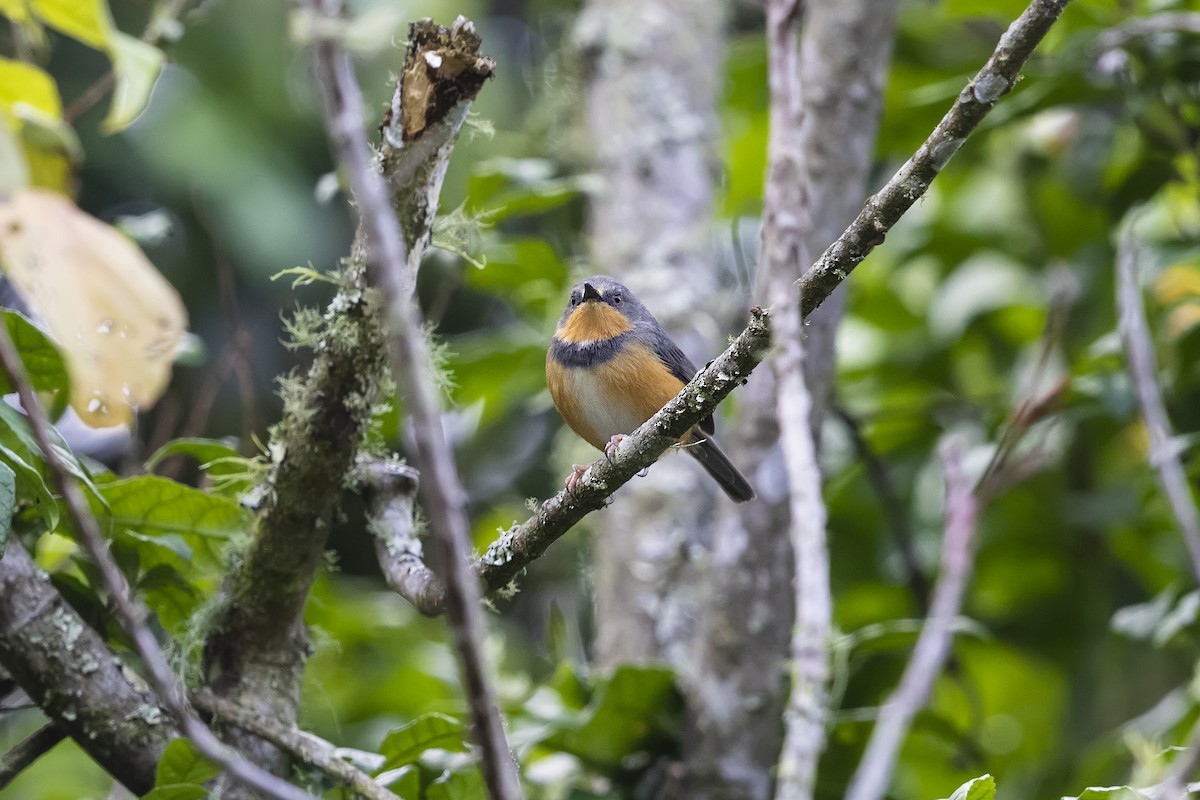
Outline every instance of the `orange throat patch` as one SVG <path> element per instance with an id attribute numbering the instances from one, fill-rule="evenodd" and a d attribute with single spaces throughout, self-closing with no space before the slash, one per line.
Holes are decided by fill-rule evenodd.
<path id="1" fill-rule="evenodd" d="M 574 310 L 564 323 L 560 325 L 555 335 L 560 341 L 571 343 L 608 340 L 632 330 L 632 326 L 620 312 L 608 305 L 594 301 L 584 303 Z"/>

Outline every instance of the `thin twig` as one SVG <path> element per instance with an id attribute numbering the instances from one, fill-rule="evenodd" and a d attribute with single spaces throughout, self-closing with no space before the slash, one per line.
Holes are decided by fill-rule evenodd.
<path id="1" fill-rule="evenodd" d="M 358 795 L 369 800 L 399 800 L 398 796 L 372 779 L 369 775 L 339 756 L 334 745 L 312 734 L 275 722 L 245 707 L 221 697 L 205 688 L 191 693 L 191 699 L 197 707 L 211 713 L 222 723 L 243 729 L 271 742 L 290 753 L 302 761 L 319 769 L 336 779 Z"/>
<path id="2" fill-rule="evenodd" d="M 157 46 L 160 41 L 165 38 L 175 23 L 182 15 L 191 0 L 169 0 L 156 8 L 151 19 L 140 38 L 145 43 Z M 72 124 L 90 109 L 112 90 L 116 83 L 115 70 L 109 69 L 70 103 L 63 111 L 63 118 L 68 124 Z"/>
<path id="3" fill-rule="evenodd" d="M 115 606 L 119 623 L 132 642 L 146 669 L 149 680 L 161 703 L 175 718 L 184 734 L 202 754 L 218 764 L 237 780 L 263 793 L 281 800 L 309 800 L 310 796 L 293 785 L 264 770 L 221 742 L 191 710 L 181 687 L 156 639 L 146 623 L 148 611 L 134 596 L 131 587 L 112 556 L 95 517 L 91 512 L 83 495 L 62 461 L 49 421 L 31 385 L 15 346 L 6 328 L 0 325 L 0 366 L 19 396 L 28 418 L 34 438 L 41 450 L 49 471 L 49 478 L 67 510 L 67 516 L 81 543 L 91 558 Z"/>
<path id="4" fill-rule="evenodd" d="M 865 752 L 847 790 L 846 800 L 878 800 L 886 794 L 899 750 L 913 718 L 924 705 L 949 653 L 955 621 L 958 616 L 972 569 L 974 544 L 976 538 L 979 501 L 963 468 L 962 446 L 948 438 L 940 447 L 946 482 L 946 516 L 940 572 L 933 594 L 929 613 L 899 685 L 882 707 Z"/>
<path id="5" fill-rule="evenodd" d="M 806 800 L 814 795 L 819 758 L 824 748 L 829 674 L 829 642 L 832 608 L 825 530 L 826 512 L 821 493 L 821 477 L 810 418 L 812 399 L 805 381 L 803 327 L 800 305 L 792 289 L 794 265 L 808 262 L 806 242 L 812 223 L 805 156 L 801 135 L 804 112 L 798 53 L 802 4 L 799 0 L 769 0 L 766 11 L 770 104 L 769 149 L 762 238 L 761 282 L 776 314 L 778 351 L 771 362 L 776 382 L 775 408 L 788 487 L 789 533 L 795 565 L 795 616 L 791 640 L 791 687 L 784 713 L 785 733 L 778 765 L 778 780 L 775 796 L 781 800 Z"/>
<path id="6" fill-rule="evenodd" d="M 516 770 L 487 674 L 482 649 L 484 631 L 479 588 L 469 569 L 470 528 L 465 509 L 466 498 L 442 427 L 439 396 L 430 355 L 410 287 L 416 278 L 408 266 L 408 248 L 383 178 L 372 166 L 372 156 L 365 137 L 361 95 L 348 54 L 337 39 L 319 35 L 313 47 L 315 69 L 323 100 L 326 124 L 336 158 L 349 178 L 361 222 L 368 233 L 367 263 L 384 298 L 388 324 L 387 341 L 393 374 L 403 390 L 416 444 L 415 462 L 422 476 L 422 504 L 437 545 L 444 554 L 447 615 L 452 630 L 476 737 L 482 753 L 482 773 L 493 800 L 514 800 L 522 796 Z M 308 9 L 329 19 L 340 19 L 344 10 L 340 0 L 310 0 Z M 470 32 L 470 22 L 460 19 L 456 25 Z"/>
<path id="7" fill-rule="evenodd" d="M 64 730 L 52 722 L 41 727 L 7 752 L 0 760 L 0 790 L 4 789 L 24 770 L 68 736 Z"/>
<path id="8" fill-rule="evenodd" d="M 1149 437 L 1149 461 L 1179 527 L 1190 557 L 1193 573 L 1200 581 L 1200 515 L 1178 452 L 1172 441 L 1174 435 L 1157 380 L 1158 371 L 1152 336 L 1144 313 L 1137 275 L 1138 253 L 1131 222 L 1127 222 L 1119 239 L 1116 259 L 1117 279 L 1116 299 L 1120 334 L 1126 354 L 1127 367 L 1136 392 Z"/>
<path id="9" fill-rule="evenodd" d="M 989 60 L 967 85 L 934 130 L 917 151 L 877 194 L 870 198 L 856 219 L 805 274 L 800 281 L 803 314 L 807 317 L 875 247 L 882 243 L 887 232 L 927 190 L 930 184 L 1000 98 L 1010 91 L 1018 79 L 1020 70 L 1053 23 L 1058 19 L 1069 0 L 1034 0 L 1001 38 Z"/>
<path id="10" fill-rule="evenodd" d="M 865 467 L 868 480 L 878 497 L 897 549 L 905 566 L 908 584 L 921 613 L 927 610 L 929 602 L 929 579 L 917 558 L 914 546 L 914 539 L 907 513 L 888 472 L 887 465 L 866 439 L 860 421 L 845 408 L 835 404 L 831 410 L 844 424 L 856 454 Z"/>

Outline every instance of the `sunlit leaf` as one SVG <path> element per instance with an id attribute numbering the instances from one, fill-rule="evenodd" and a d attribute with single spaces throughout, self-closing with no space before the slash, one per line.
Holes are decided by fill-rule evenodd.
<path id="1" fill-rule="evenodd" d="M 98 49 L 105 49 L 113 25 L 105 0 L 32 0 L 32 6 L 37 16 L 49 26 L 85 44 Z"/>
<path id="2" fill-rule="evenodd" d="M 990 774 L 986 774 L 968 781 L 961 786 L 950 796 L 949 800 L 994 800 L 996 793 L 996 786 L 994 778 Z"/>
<path id="3" fill-rule="evenodd" d="M 1089 787 L 1076 797 L 1064 797 L 1063 800 L 1146 800 L 1150 796 L 1129 786 L 1112 786 L 1108 787 Z"/>
<path id="4" fill-rule="evenodd" d="M 15 23 L 22 24 L 29 22 L 32 18 L 28 4 L 28 0 L 0 0 L 0 13 L 7 17 Z"/>
<path id="5" fill-rule="evenodd" d="M 411 723 L 388 733 L 379 750 L 386 759 L 382 769 L 391 770 L 414 762 L 427 750 L 436 748 L 441 750 L 462 751 L 466 749 L 465 739 L 466 727 L 457 719 L 438 713 L 432 713 L 421 716 Z"/>
<path id="6" fill-rule="evenodd" d="M 141 114 L 149 100 L 151 92 L 161 72 L 165 59 L 163 52 L 158 48 L 137 38 L 116 31 L 111 38 L 110 54 L 116 80 L 109 112 L 102 125 L 104 132 L 111 133 L 120 131 L 130 124 Z"/>
<path id="7" fill-rule="evenodd" d="M 28 189 L 11 194 L 0 206 L 0 261 L 17 290 L 46 324 L 64 352 L 71 377 L 71 404 L 83 420 L 94 426 L 107 426 L 130 421 L 134 410 L 152 405 L 162 393 L 169 379 L 173 355 L 186 327 L 186 314 L 178 296 L 133 243 L 119 233 L 79 209 L 65 197 L 44 190 Z"/>

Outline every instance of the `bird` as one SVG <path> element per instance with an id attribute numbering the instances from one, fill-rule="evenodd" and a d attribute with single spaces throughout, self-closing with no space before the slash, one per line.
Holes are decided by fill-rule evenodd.
<path id="1" fill-rule="evenodd" d="M 622 440 L 670 401 L 697 372 L 693 363 L 675 344 L 659 322 L 628 288 L 610 276 L 597 275 L 576 283 L 554 333 L 546 358 L 547 385 L 554 405 L 568 426 L 578 435 L 611 458 Z M 734 502 L 746 502 L 755 499 L 754 488 L 713 440 L 714 422 L 711 413 L 680 438 L 682 449 L 697 460 Z M 571 494 L 586 468 L 576 464 L 565 485 Z"/>

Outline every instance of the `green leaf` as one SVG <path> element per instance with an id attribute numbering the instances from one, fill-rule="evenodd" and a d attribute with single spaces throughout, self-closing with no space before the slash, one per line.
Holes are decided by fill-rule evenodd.
<path id="1" fill-rule="evenodd" d="M 210 494 L 160 476 L 144 475 L 103 484 L 99 488 L 100 495 L 109 507 L 107 512 L 114 524 L 139 531 L 145 534 L 168 533 L 179 533 L 210 537 L 225 538 L 244 531 L 251 525 L 252 517 L 249 511 L 230 499 Z M 105 513 L 100 509 L 95 509 L 98 514 Z"/>
<path id="2" fill-rule="evenodd" d="M 1108 787 L 1088 787 L 1076 798 L 1064 797 L 1063 800 L 1147 800 L 1148 795 L 1129 786 L 1112 786 Z"/>
<path id="3" fill-rule="evenodd" d="M 22 504 L 31 510 L 34 515 L 44 520 L 48 530 L 58 526 L 59 514 L 56 499 L 47 486 L 40 471 L 26 460 L 27 454 L 22 454 L 7 446 L 0 444 L 0 460 L 16 474 L 16 494 Z M 0 421 L 0 441 L 5 440 L 5 432 Z"/>
<path id="4" fill-rule="evenodd" d="M 34 389 L 41 392 L 57 392 L 65 394 L 69 387 L 69 379 L 64 359 L 56 347 L 46 334 L 23 315 L 13 310 L 0 310 L 5 325 L 20 355 L 26 371 Z M 7 394 L 15 391 L 5 375 L 0 375 L 0 393 Z"/>
<path id="5" fill-rule="evenodd" d="M 221 772 L 220 768 L 207 758 L 197 752 L 188 740 L 176 737 L 168 744 L 159 760 L 156 770 L 156 786 L 163 787 L 172 784 L 202 784 L 216 777 Z"/>
<path id="6" fill-rule="evenodd" d="M 33 7 L 36 15 L 49 26 L 85 44 L 97 49 L 106 49 L 112 29 L 112 24 L 107 5 L 103 0 L 33 0 Z"/>
<path id="7" fill-rule="evenodd" d="M 11 527 L 12 517 L 16 503 L 16 477 L 14 471 L 7 465 L 0 462 L 0 556 L 3 555 Z"/>
<path id="8" fill-rule="evenodd" d="M 674 728 L 680 705 L 673 672 L 668 667 L 648 665 L 622 665 L 617 668 L 611 677 L 599 684 L 591 704 L 581 715 L 560 720 L 547 740 L 548 745 L 564 751 L 600 768 L 615 769 L 629 755 L 652 745 L 656 739 L 667 739 Z"/>
<path id="9" fill-rule="evenodd" d="M 421 769 L 418 765 L 410 764 L 396 770 L 390 775 L 380 775 L 376 777 L 377 781 L 403 800 L 421 800 Z"/>
<path id="10" fill-rule="evenodd" d="M 9 113 L 0 107 L 0 193 L 5 193 L 30 185 L 30 171 L 28 162 L 16 135 L 15 123 L 11 122 Z"/>
<path id="11" fill-rule="evenodd" d="M 426 800 L 488 800 L 488 794 L 480 772 L 476 766 L 462 771 L 448 771 L 428 786 L 425 794 Z"/>
<path id="12" fill-rule="evenodd" d="M 110 110 L 102 125 L 104 132 L 111 134 L 126 128 L 141 114 L 148 102 L 153 88 L 162 70 L 166 58 L 160 49 L 139 39 L 120 32 L 114 32 L 110 39 L 110 55 L 116 80 Z"/>
<path id="13" fill-rule="evenodd" d="M 969 781 L 960 786 L 951 796 L 948 800 L 994 800 L 996 792 L 995 780 L 989 773 Z"/>
<path id="14" fill-rule="evenodd" d="M 461 752 L 466 750 L 465 727 L 459 720 L 439 713 L 430 713 L 422 716 L 405 726 L 387 733 L 379 751 L 387 759 L 380 771 L 393 769 L 416 762 L 427 749 L 438 749 Z"/>

